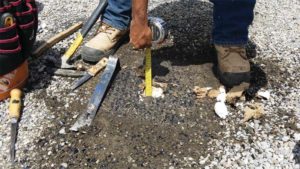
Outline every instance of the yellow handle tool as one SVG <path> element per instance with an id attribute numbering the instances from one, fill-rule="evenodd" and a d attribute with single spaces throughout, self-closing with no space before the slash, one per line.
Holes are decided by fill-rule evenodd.
<path id="1" fill-rule="evenodd" d="M 145 65 L 145 96 L 148 97 L 152 97 L 152 63 L 151 48 L 147 48 L 146 50 Z"/>
<path id="2" fill-rule="evenodd" d="M 69 64 L 68 63 L 69 60 L 83 41 L 83 39 L 88 33 L 99 18 L 102 13 L 107 5 L 108 1 L 106 0 L 99 0 L 99 3 L 95 10 L 93 12 L 91 16 L 89 17 L 87 21 L 83 26 L 80 32 L 73 43 L 63 56 L 61 60 L 61 68 L 72 68 L 75 67 Z"/>
<path id="3" fill-rule="evenodd" d="M 11 97 L 9 105 L 9 117 L 12 118 L 19 119 L 21 110 L 21 101 L 22 91 L 19 89 L 14 89 L 10 92 L 11 96 Z"/>
<path id="4" fill-rule="evenodd" d="M 70 68 L 74 68 L 75 66 L 68 63 L 69 60 L 76 51 L 77 49 L 83 41 L 83 35 L 80 33 L 79 32 L 76 38 L 70 47 L 65 53 L 61 59 L 61 68 L 66 68 L 66 69 Z"/>
<path id="5" fill-rule="evenodd" d="M 15 159 L 15 145 L 17 136 L 18 120 L 20 118 L 21 108 L 21 101 L 22 91 L 19 89 L 14 89 L 10 92 L 11 96 L 11 97 L 9 105 L 9 116 L 11 119 L 11 139 L 10 154 L 10 158 L 12 163 L 14 163 Z"/>
<path id="6" fill-rule="evenodd" d="M 81 33 L 78 33 L 78 34 L 76 38 L 68 50 L 67 50 L 63 56 L 64 57 L 68 59 L 72 56 L 83 41 L 83 37 Z"/>

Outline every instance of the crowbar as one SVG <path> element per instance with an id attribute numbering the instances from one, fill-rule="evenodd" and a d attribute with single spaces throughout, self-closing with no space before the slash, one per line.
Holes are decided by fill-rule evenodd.
<path id="1" fill-rule="evenodd" d="M 70 130 L 74 131 L 78 131 L 81 127 L 88 126 L 90 126 L 92 122 L 95 117 L 98 110 L 104 98 L 106 92 L 115 72 L 117 68 L 118 64 L 118 58 L 113 56 L 110 56 L 108 60 L 107 65 L 98 83 L 88 104 L 86 112 L 80 115 L 80 116 L 75 123 L 70 129 Z"/>

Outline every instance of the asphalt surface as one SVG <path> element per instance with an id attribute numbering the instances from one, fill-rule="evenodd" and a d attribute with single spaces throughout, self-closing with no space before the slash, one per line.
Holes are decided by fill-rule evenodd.
<path id="1" fill-rule="evenodd" d="M 68 130 L 81 113 L 85 111 L 89 99 L 101 75 L 97 76 L 74 92 L 69 90 L 75 78 L 53 76 L 53 67 L 70 43 L 74 35 L 56 45 L 39 59 L 30 61 L 31 76 L 25 89 L 24 108 L 20 123 L 17 147 L 17 161 L 14 167 L 8 162 L 9 135 L 9 121 L 5 114 L 0 114 L 1 147 L 0 164 L 6 168 L 170 168 L 299 168 L 300 157 L 299 144 L 299 96 L 299 44 L 299 13 L 300 5 L 298 1 L 269 2 L 265 1 L 258 2 L 255 11 L 255 20 L 250 29 L 250 41 L 247 47 L 248 56 L 251 60 L 252 79 L 250 88 L 247 92 L 249 100 L 240 102 L 236 105 L 227 105 L 231 114 L 223 121 L 214 112 L 215 99 L 206 98 L 198 101 L 193 91 L 194 86 L 219 88 L 220 84 L 215 74 L 216 56 L 211 40 L 212 16 L 212 4 L 207 1 L 154 1 L 150 2 L 150 15 L 162 17 L 168 24 L 171 34 L 165 43 L 153 49 L 153 73 L 155 81 L 169 84 L 164 92 L 165 98 L 147 99 L 141 97 L 140 83 L 144 82 L 139 69 L 143 64 L 144 51 L 133 51 L 127 43 L 119 49 L 116 55 L 120 60 L 121 68 L 116 75 L 92 125 L 84 128 L 78 133 Z M 40 26 L 36 46 L 46 39 L 88 16 L 98 2 L 95 0 L 81 1 L 77 0 L 67 1 L 51 1 L 39 0 Z M 244 106 L 255 102 L 264 104 L 265 114 L 260 119 L 242 123 Z M 271 94 L 269 101 L 251 97 L 260 89 L 268 90 Z M 0 112 L 6 112 L 8 101 L 0 103 Z"/>

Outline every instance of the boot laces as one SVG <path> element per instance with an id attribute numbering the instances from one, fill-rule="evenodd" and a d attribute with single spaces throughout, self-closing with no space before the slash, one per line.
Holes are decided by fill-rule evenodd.
<path id="1" fill-rule="evenodd" d="M 224 57 L 223 57 L 224 59 L 230 55 L 231 53 L 235 53 L 239 54 L 240 57 L 246 60 L 247 60 L 247 57 L 245 52 L 243 48 L 237 47 L 228 47 L 224 50 L 226 53 Z"/>
<path id="2" fill-rule="evenodd" d="M 111 40 L 111 41 L 115 39 L 113 38 L 112 40 L 111 38 L 110 34 L 111 36 L 116 30 L 116 29 L 108 25 L 103 23 L 98 30 L 98 33 L 106 33 L 104 34 L 108 37 L 107 38 Z"/>

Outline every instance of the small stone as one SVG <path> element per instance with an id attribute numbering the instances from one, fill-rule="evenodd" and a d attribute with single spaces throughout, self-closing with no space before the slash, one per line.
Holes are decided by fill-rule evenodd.
<path id="1" fill-rule="evenodd" d="M 258 119 L 263 116 L 264 112 L 263 107 L 261 104 L 254 103 L 256 104 L 250 105 L 250 106 L 245 108 L 244 111 L 244 117 L 243 122 L 246 122 L 253 118 L 256 119 Z"/>
<path id="2" fill-rule="evenodd" d="M 59 134 L 63 134 L 62 135 L 66 134 L 65 127 L 63 127 L 59 132 Z"/>
<path id="3" fill-rule="evenodd" d="M 232 103 L 236 102 L 236 100 L 238 100 L 242 97 L 243 93 L 246 89 L 248 89 L 250 84 L 249 83 L 245 83 L 245 82 L 237 86 L 235 86 L 227 93 L 226 100 L 227 102 Z"/>
<path id="4" fill-rule="evenodd" d="M 216 98 L 220 93 L 220 91 L 215 89 L 211 89 L 211 91 L 210 89 L 207 95 L 209 98 Z"/>
<path id="5" fill-rule="evenodd" d="M 216 103 L 214 107 L 215 112 L 220 118 L 225 119 L 229 113 L 227 108 L 224 102 L 216 102 Z"/>
<path id="6" fill-rule="evenodd" d="M 299 141 L 300 139 L 300 133 L 295 133 L 294 136 L 295 141 Z"/>
<path id="7" fill-rule="evenodd" d="M 262 98 L 268 100 L 270 99 L 270 92 L 269 91 L 265 91 L 261 90 L 262 91 L 258 91 L 257 96 L 258 98 Z"/>
<path id="8" fill-rule="evenodd" d="M 282 141 L 286 142 L 287 141 L 290 139 L 289 136 L 284 136 L 283 138 L 282 136 Z"/>
<path id="9" fill-rule="evenodd" d="M 61 167 L 63 168 L 67 168 L 68 166 L 68 164 L 66 163 L 61 163 Z"/>
<path id="10" fill-rule="evenodd" d="M 199 86 L 195 86 L 193 90 L 196 95 L 197 99 L 201 99 L 206 97 L 208 92 L 208 91 L 212 89 L 211 87 L 207 87 L 201 88 Z"/>

